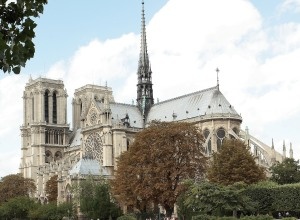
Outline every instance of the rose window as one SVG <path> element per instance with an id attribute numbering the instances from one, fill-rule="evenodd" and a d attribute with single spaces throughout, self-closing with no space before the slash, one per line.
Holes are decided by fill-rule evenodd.
<path id="1" fill-rule="evenodd" d="M 101 137 L 99 133 L 91 133 L 93 134 L 89 134 L 86 140 L 85 145 L 85 156 L 89 158 L 96 159 L 102 163 L 103 161 L 103 147 Z"/>

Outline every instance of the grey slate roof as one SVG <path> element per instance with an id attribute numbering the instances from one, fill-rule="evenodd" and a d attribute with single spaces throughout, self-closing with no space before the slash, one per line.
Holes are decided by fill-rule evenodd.
<path id="1" fill-rule="evenodd" d="M 69 172 L 69 174 L 74 176 L 79 175 L 98 175 L 96 176 L 105 175 L 109 175 L 106 169 L 102 167 L 98 161 L 94 159 L 87 159 L 81 158 L 72 168 Z"/>
<path id="2" fill-rule="evenodd" d="M 201 116 L 213 118 L 213 117 L 228 116 L 236 118 L 242 120 L 241 116 L 237 113 L 233 107 L 219 90 L 217 86 L 182 96 L 178 97 L 155 104 L 150 110 L 147 119 L 147 123 L 153 120 L 170 121 L 176 120 L 177 121 L 188 119 Z"/>
<path id="3" fill-rule="evenodd" d="M 143 128 L 143 118 L 141 114 L 141 113 L 136 105 L 123 104 L 119 103 L 110 103 L 110 106 L 112 114 L 112 122 L 115 123 L 126 117 L 126 115 L 127 113 L 130 121 L 130 126 L 133 127 L 139 128 Z"/>

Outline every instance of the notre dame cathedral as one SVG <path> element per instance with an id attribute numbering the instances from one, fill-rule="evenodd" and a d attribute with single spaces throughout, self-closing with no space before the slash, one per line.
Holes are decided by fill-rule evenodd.
<path id="1" fill-rule="evenodd" d="M 280 161 L 287 156 L 285 144 L 283 144 L 283 153 L 276 152 L 273 143 L 270 147 L 249 134 L 248 128 L 244 132 L 241 128 L 242 118 L 222 93 L 219 88 L 219 83 L 215 86 L 160 102 L 154 103 L 152 83 L 152 75 L 147 48 L 144 9 L 144 3 L 142 3 L 142 24 L 140 55 L 137 64 L 137 93 L 136 104 L 125 104 L 119 103 L 114 100 L 112 88 L 106 86 L 86 85 L 76 89 L 72 101 L 72 129 L 67 120 L 67 95 L 63 81 L 43 78 L 32 79 L 26 84 L 23 96 L 23 105 L 24 119 L 21 128 L 21 134 L 22 138 L 20 171 L 24 177 L 35 179 L 37 188 L 35 197 L 42 202 L 47 202 L 47 196 L 45 192 L 45 185 L 51 176 L 58 175 L 58 202 L 67 201 L 72 197 L 70 189 L 73 183 L 88 175 L 103 176 L 107 178 L 112 178 L 116 167 L 116 158 L 129 147 L 134 140 L 135 133 L 141 130 L 152 120 L 171 121 L 183 121 L 192 122 L 201 128 L 205 139 L 206 154 L 210 155 L 213 151 L 218 151 L 224 139 L 229 138 L 242 139 L 250 146 L 258 164 L 268 167 L 275 161 Z M 293 157 L 292 145 L 290 146 L 289 157 Z"/>

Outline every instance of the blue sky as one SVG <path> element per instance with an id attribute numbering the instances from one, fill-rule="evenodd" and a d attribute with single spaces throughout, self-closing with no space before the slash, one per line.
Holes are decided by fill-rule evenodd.
<path id="1" fill-rule="evenodd" d="M 120 37 L 123 34 L 131 32 L 138 34 L 140 30 L 140 0 L 129 0 L 125 1 L 117 0 L 104 1 L 95 0 L 91 0 L 84 4 L 78 1 L 76 2 L 68 0 L 61 1 L 57 0 L 51 0 L 45 8 L 44 14 L 37 20 L 38 26 L 36 29 L 36 35 L 35 44 L 37 45 L 35 57 L 28 63 L 24 73 L 29 74 L 33 71 L 43 72 L 55 62 L 72 56 L 75 51 L 82 45 L 88 44 L 92 40 L 97 38 L 101 40 Z M 147 5 L 147 18 L 151 18 L 168 0 L 156 0 Z"/>
<path id="2" fill-rule="evenodd" d="M 273 137 L 276 150 L 281 151 L 283 139 L 288 147 L 292 141 L 296 160 L 300 158 L 300 83 L 299 79 L 300 35 L 300 0 L 212 0 L 208 1 L 194 0 L 145 0 L 145 12 L 146 16 L 148 49 L 153 72 L 154 94 L 155 99 L 163 100 L 210 87 L 216 84 L 216 66 L 220 69 L 220 87 L 222 92 L 243 118 L 242 130 L 248 125 L 251 134 L 270 145 Z M 88 83 L 104 85 L 106 81 L 112 87 L 116 101 L 130 103 L 136 97 L 136 73 L 140 41 L 139 37 L 141 20 L 141 0 L 91 0 L 87 2 L 66 0 L 51 0 L 45 8 L 45 12 L 37 21 L 35 44 L 36 48 L 35 57 L 29 61 L 20 75 L 0 74 L 0 112 L 1 116 L 0 127 L 0 177 L 18 171 L 21 144 L 19 127 L 22 123 L 22 93 L 30 75 L 34 78 L 41 76 L 64 80 L 68 95 L 68 117 L 71 124 L 71 100 L 75 89 Z"/>

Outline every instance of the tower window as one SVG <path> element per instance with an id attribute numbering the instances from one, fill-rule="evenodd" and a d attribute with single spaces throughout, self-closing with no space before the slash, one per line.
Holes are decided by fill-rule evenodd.
<path id="1" fill-rule="evenodd" d="M 55 91 L 53 94 L 53 123 L 56 124 L 57 124 L 57 97 Z"/>
<path id="2" fill-rule="evenodd" d="M 52 162 L 53 158 L 51 151 L 47 150 L 45 153 L 45 163 L 49 163 Z"/>
<path id="3" fill-rule="evenodd" d="M 60 160 L 62 157 L 62 153 L 59 151 L 57 151 L 54 156 L 54 161 Z"/>
<path id="4" fill-rule="evenodd" d="M 45 120 L 47 124 L 49 121 L 49 94 L 47 90 L 44 95 L 44 110 Z"/>
<path id="5" fill-rule="evenodd" d="M 49 132 L 47 129 L 45 132 L 45 143 L 48 144 L 49 142 Z"/>
<path id="6" fill-rule="evenodd" d="M 35 114 L 34 109 L 34 96 L 32 96 L 32 101 L 31 99 L 32 103 L 31 102 L 32 106 L 31 105 L 32 109 L 32 121 L 34 121 L 34 112 Z"/>
<path id="7" fill-rule="evenodd" d="M 81 116 L 83 109 L 83 105 L 81 99 L 80 101 L 80 116 Z"/>

